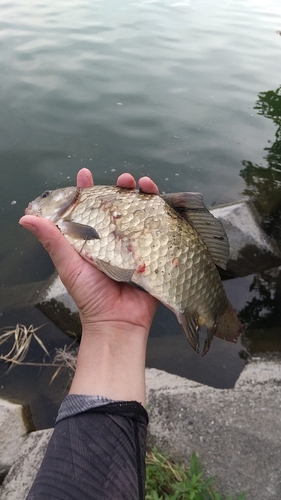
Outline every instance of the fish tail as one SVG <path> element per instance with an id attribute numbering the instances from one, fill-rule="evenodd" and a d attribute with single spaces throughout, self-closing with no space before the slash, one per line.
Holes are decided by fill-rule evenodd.
<path id="1" fill-rule="evenodd" d="M 217 317 L 215 325 L 210 328 L 207 328 L 207 336 L 204 347 L 202 355 L 203 356 L 208 352 L 210 345 L 212 339 L 214 335 L 224 340 L 235 342 L 239 339 L 238 338 L 242 331 L 242 326 L 238 318 L 236 313 L 229 302 L 227 306 L 223 313 Z"/>

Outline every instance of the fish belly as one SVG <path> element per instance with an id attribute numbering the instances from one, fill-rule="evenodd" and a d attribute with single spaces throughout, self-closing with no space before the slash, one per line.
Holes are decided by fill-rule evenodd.
<path id="1" fill-rule="evenodd" d="M 194 229 L 159 197 L 141 194 L 136 201 L 136 192 L 122 191 L 116 194 L 97 188 L 95 198 L 87 196 L 87 189 L 82 193 L 80 202 L 71 215 L 71 220 L 87 225 L 91 225 L 98 233 L 100 238 L 83 242 L 70 240 L 71 244 L 88 260 L 94 264 L 97 259 L 115 268 L 132 271 L 131 281 L 144 289 L 162 302 L 176 313 L 188 310 L 194 311 L 207 321 L 212 321 L 227 301 L 218 272 L 201 238 Z"/>

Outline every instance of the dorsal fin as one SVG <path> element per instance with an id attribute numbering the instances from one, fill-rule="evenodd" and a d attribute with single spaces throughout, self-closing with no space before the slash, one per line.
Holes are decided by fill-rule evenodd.
<path id="1" fill-rule="evenodd" d="M 187 220 L 200 235 L 213 259 L 215 264 L 224 269 L 226 269 L 229 253 L 229 245 L 227 236 L 222 225 L 219 220 L 214 217 L 205 206 L 203 202 L 203 197 L 201 193 L 185 192 L 180 193 L 162 194 L 160 195 L 164 200 L 168 204 L 183 217 Z"/>

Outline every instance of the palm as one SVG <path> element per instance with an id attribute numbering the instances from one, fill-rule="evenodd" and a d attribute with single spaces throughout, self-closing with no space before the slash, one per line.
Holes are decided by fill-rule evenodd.
<path id="1" fill-rule="evenodd" d="M 81 316 L 81 320 L 90 321 L 94 323 L 111 320 L 115 322 L 125 322 L 149 328 L 157 306 L 157 300 L 148 294 L 129 285 L 115 282 L 86 262 L 80 257 L 78 263 L 75 255 L 75 265 L 70 263 L 68 269 L 64 272 L 65 276 L 61 276 L 69 292 L 73 297 L 80 311 Z"/>
<path id="2" fill-rule="evenodd" d="M 67 286 L 69 291 L 79 307 L 82 322 L 91 318 L 93 322 L 104 321 L 124 322 L 142 326 L 148 330 L 157 307 L 158 301 L 150 295 L 123 283 L 119 283 L 115 282 L 86 262 L 81 258 L 77 263 L 77 255 L 75 259 L 77 268 L 74 273 L 72 268 L 73 283 Z M 89 171 L 83 169 L 78 172 L 77 179 L 77 185 L 80 187 L 88 187 L 93 185 L 93 178 Z M 134 178 L 129 174 L 123 174 L 118 179 L 116 184 L 121 187 L 136 189 L 136 183 Z M 153 193 L 158 193 L 158 189 L 151 179 L 146 178 L 142 178 L 139 182 L 140 187 L 143 191 Z M 76 271 L 80 268 L 81 273 Z"/>

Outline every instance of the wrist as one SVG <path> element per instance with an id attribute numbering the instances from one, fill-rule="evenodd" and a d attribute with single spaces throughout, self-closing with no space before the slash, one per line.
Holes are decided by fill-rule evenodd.
<path id="1" fill-rule="evenodd" d="M 120 322 L 106 322 L 84 325 L 75 374 L 71 387 L 70 393 L 94 395 L 99 395 L 118 400 L 136 400 L 145 405 L 145 367 L 146 349 L 149 330 L 141 326 L 119 321 Z"/>

